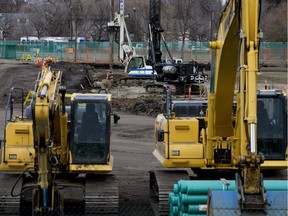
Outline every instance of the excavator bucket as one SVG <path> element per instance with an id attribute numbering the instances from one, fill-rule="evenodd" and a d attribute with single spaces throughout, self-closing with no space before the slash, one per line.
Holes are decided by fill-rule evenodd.
<path id="1" fill-rule="evenodd" d="M 210 191 L 208 195 L 208 210 L 207 215 L 212 216 L 233 216 L 244 215 L 242 216 L 249 215 L 259 216 L 266 215 L 264 216 L 286 215 L 288 210 L 287 205 L 287 191 L 266 191 L 267 203 L 263 209 L 251 209 L 253 210 L 247 209 L 243 210 L 241 207 L 241 204 L 239 204 L 239 196 L 237 191 Z"/>

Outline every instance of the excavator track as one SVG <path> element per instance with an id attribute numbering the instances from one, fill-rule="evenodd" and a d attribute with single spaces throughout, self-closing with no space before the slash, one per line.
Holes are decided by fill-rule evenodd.
<path id="1" fill-rule="evenodd" d="M 123 77 L 118 80 L 114 82 L 118 85 L 122 85 L 135 84 L 142 85 L 142 83 L 149 82 L 153 81 L 153 77 Z"/>
<path id="2" fill-rule="evenodd" d="M 119 199 L 118 188 L 116 178 L 112 175 L 107 174 L 107 175 L 90 175 L 79 177 L 71 176 L 73 175 L 55 179 L 55 197 L 54 211 L 50 212 L 49 215 L 58 216 L 90 216 L 94 215 L 105 216 L 117 216 L 119 211 Z M 21 190 L 28 190 L 20 196 L 14 197 L 11 196 L 11 191 L 19 175 L 0 174 L 1 185 L 0 194 L 0 215 L 11 216 L 23 216 L 42 215 L 38 212 L 33 214 L 32 209 L 33 192 L 37 187 L 37 182 L 35 178 L 30 177 L 19 180 L 12 194 L 19 194 Z"/>
<path id="3" fill-rule="evenodd" d="M 112 175 L 100 175 L 98 176 L 93 176 L 93 178 L 87 178 L 86 181 L 85 205 L 85 215 L 99 215 L 103 216 L 107 215 L 116 216 L 118 215 L 119 205 L 119 199 L 117 183 L 115 177 Z"/>
<path id="4" fill-rule="evenodd" d="M 189 180 L 190 178 L 188 172 L 185 170 L 153 170 L 155 171 L 150 171 L 150 187 L 151 191 L 152 205 L 155 215 L 162 216 L 168 216 L 169 214 L 169 205 L 168 201 L 169 199 L 169 195 L 173 190 L 173 185 L 182 179 L 183 180 Z"/>
<path id="5" fill-rule="evenodd" d="M 1 181 L 0 190 L 0 215 L 11 216 L 17 216 L 19 215 L 20 205 L 20 196 L 15 197 L 11 196 L 11 190 L 17 179 L 19 175 L 15 174 L 7 174 L 1 173 L 0 176 L 0 183 Z M 19 193 L 21 190 L 21 179 L 16 186 L 14 190 L 14 194 Z"/>

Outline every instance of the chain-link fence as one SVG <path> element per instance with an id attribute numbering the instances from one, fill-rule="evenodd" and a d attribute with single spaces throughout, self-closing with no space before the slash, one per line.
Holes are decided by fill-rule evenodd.
<path id="1" fill-rule="evenodd" d="M 108 42 L 79 42 L 81 43 L 70 42 L 24 41 L 19 42 L 11 41 L 2 41 L 0 44 L 0 59 L 14 59 L 28 61 L 36 60 L 36 57 L 43 58 L 50 58 L 61 61 L 65 61 L 89 63 L 109 63 L 111 50 Z M 199 62 L 211 62 L 211 53 L 208 42 L 186 42 L 183 47 L 181 42 L 167 42 L 168 48 L 172 54 L 174 59 L 181 58 L 185 61 L 195 60 Z M 287 42 L 262 42 L 260 49 L 260 62 L 265 63 L 287 63 Z M 148 43 L 136 43 L 131 43 L 135 48 L 137 54 L 146 55 L 148 54 Z M 118 52 L 119 48 L 119 44 L 115 43 L 114 45 L 113 56 L 114 63 L 119 63 Z M 163 44 L 161 44 L 162 50 L 162 59 L 169 58 L 169 53 Z"/>

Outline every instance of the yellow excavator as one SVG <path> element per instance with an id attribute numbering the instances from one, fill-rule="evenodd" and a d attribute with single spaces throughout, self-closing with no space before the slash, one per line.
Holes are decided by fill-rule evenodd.
<path id="1" fill-rule="evenodd" d="M 22 99 L 21 115 L 15 117 L 13 113 L 15 94 L 21 92 L 23 98 L 23 90 L 19 88 L 12 88 L 9 95 L 8 104 L 6 108 L 4 139 L 1 143 L 2 156 L 0 167 L 1 186 L 0 191 L 0 215 L 105 215 L 118 215 L 118 189 L 116 181 L 113 175 L 109 174 L 113 167 L 113 157 L 111 153 L 110 138 L 112 119 L 116 124 L 120 116 L 111 114 L 112 100 L 110 94 L 91 94 L 73 93 L 69 102 L 65 100 L 66 88 L 62 84 L 62 71 L 53 71 L 44 65 L 39 73 L 30 105 L 24 111 Z"/>
<path id="2" fill-rule="evenodd" d="M 279 182 L 263 182 L 261 170 L 268 169 L 287 169 L 287 119 L 286 98 L 280 90 L 257 90 L 257 77 L 259 70 L 259 50 L 262 33 L 259 29 L 259 20 L 261 9 L 261 0 L 229 0 L 223 12 L 219 23 L 217 40 L 209 43 L 212 51 L 212 65 L 210 91 L 206 102 L 200 102 L 193 108 L 203 106 L 202 113 L 206 113 L 205 117 L 191 117 L 180 114 L 189 113 L 189 106 L 184 103 L 176 105 L 170 102 L 169 90 L 164 95 L 165 112 L 158 115 L 155 122 L 155 148 L 153 154 L 164 167 L 172 169 L 150 171 L 150 186 L 156 193 L 158 200 L 158 211 L 159 215 L 185 215 L 195 214 L 224 215 L 251 215 L 253 210 L 256 216 L 258 210 L 264 212 L 268 215 L 274 215 L 278 211 L 280 216 L 287 214 L 287 203 L 282 201 L 287 199 L 287 188 L 287 181 L 284 179 L 284 187 L 279 189 L 279 196 L 272 192 L 265 193 L 271 187 L 267 184 L 278 185 Z M 175 195 L 168 198 L 168 193 L 172 192 L 173 184 L 180 180 L 189 180 L 192 174 L 188 175 L 186 170 L 173 170 L 179 168 L 191 169 L 198 171 L 199 175 L 205 173 L 208 178 L 214 180 L 219 173 L 224 178 L 231 178 L 228 171 L 236 173 L 234 186 L 236 191 L 228 195 L 222 191 L 217 195 L 213 190 L 209 192 L 209 206 L 206 205 L 206 211 L 200 210 L 195 213 L 193 209 L 195 206 L 187 201 L 192 192 L 187 193 L 187 198 L 180 195 L 185 193 L 181 189 L 190 185 L 199 188 L 205 181 L 198 183 L 191 181 L 184 185 L 173 187 Z M 223 191 L 229 183 L 222 183 Z M 213 183 L 210 182 L 206 184 L 211 187 Z M 208 187 L 205 194 L 207 199 Z M 180 201 L 185 204 L 179 206 Z M 232 202 L 237 204 L 231 207 Z"/>

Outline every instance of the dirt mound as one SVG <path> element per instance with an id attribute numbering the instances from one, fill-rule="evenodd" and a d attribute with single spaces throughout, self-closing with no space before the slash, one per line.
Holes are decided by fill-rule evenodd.
<path id="1" fill-rule="evenodd" d="M 60 62 L 55 63 L 50 63 L 49 66 L 54 70 L 61 70 L 63 73 L 63 84 L 66 85 L 68 93 L 76 92 L 80 92 L 84 93 L 89 92 L 98 92 L 98 90 L 92 85 L 96 82 L 100 82 L 104 79 L 107 78 L 107 74 L 110 72 L 108 68 L 99 68 L 94 65 L 74 63 Z M 140 96 L 135 98 L 113 98 L 113 108 L 115 111 L 119 111 L 143 115 L 152 116 L 156 116 L 162 109 L 162 96 L 151 97 L 145 96 Z M 118 80 L 125 76 L 123 69 L 115 69 L 112 74 L 114 80 Z"/>

